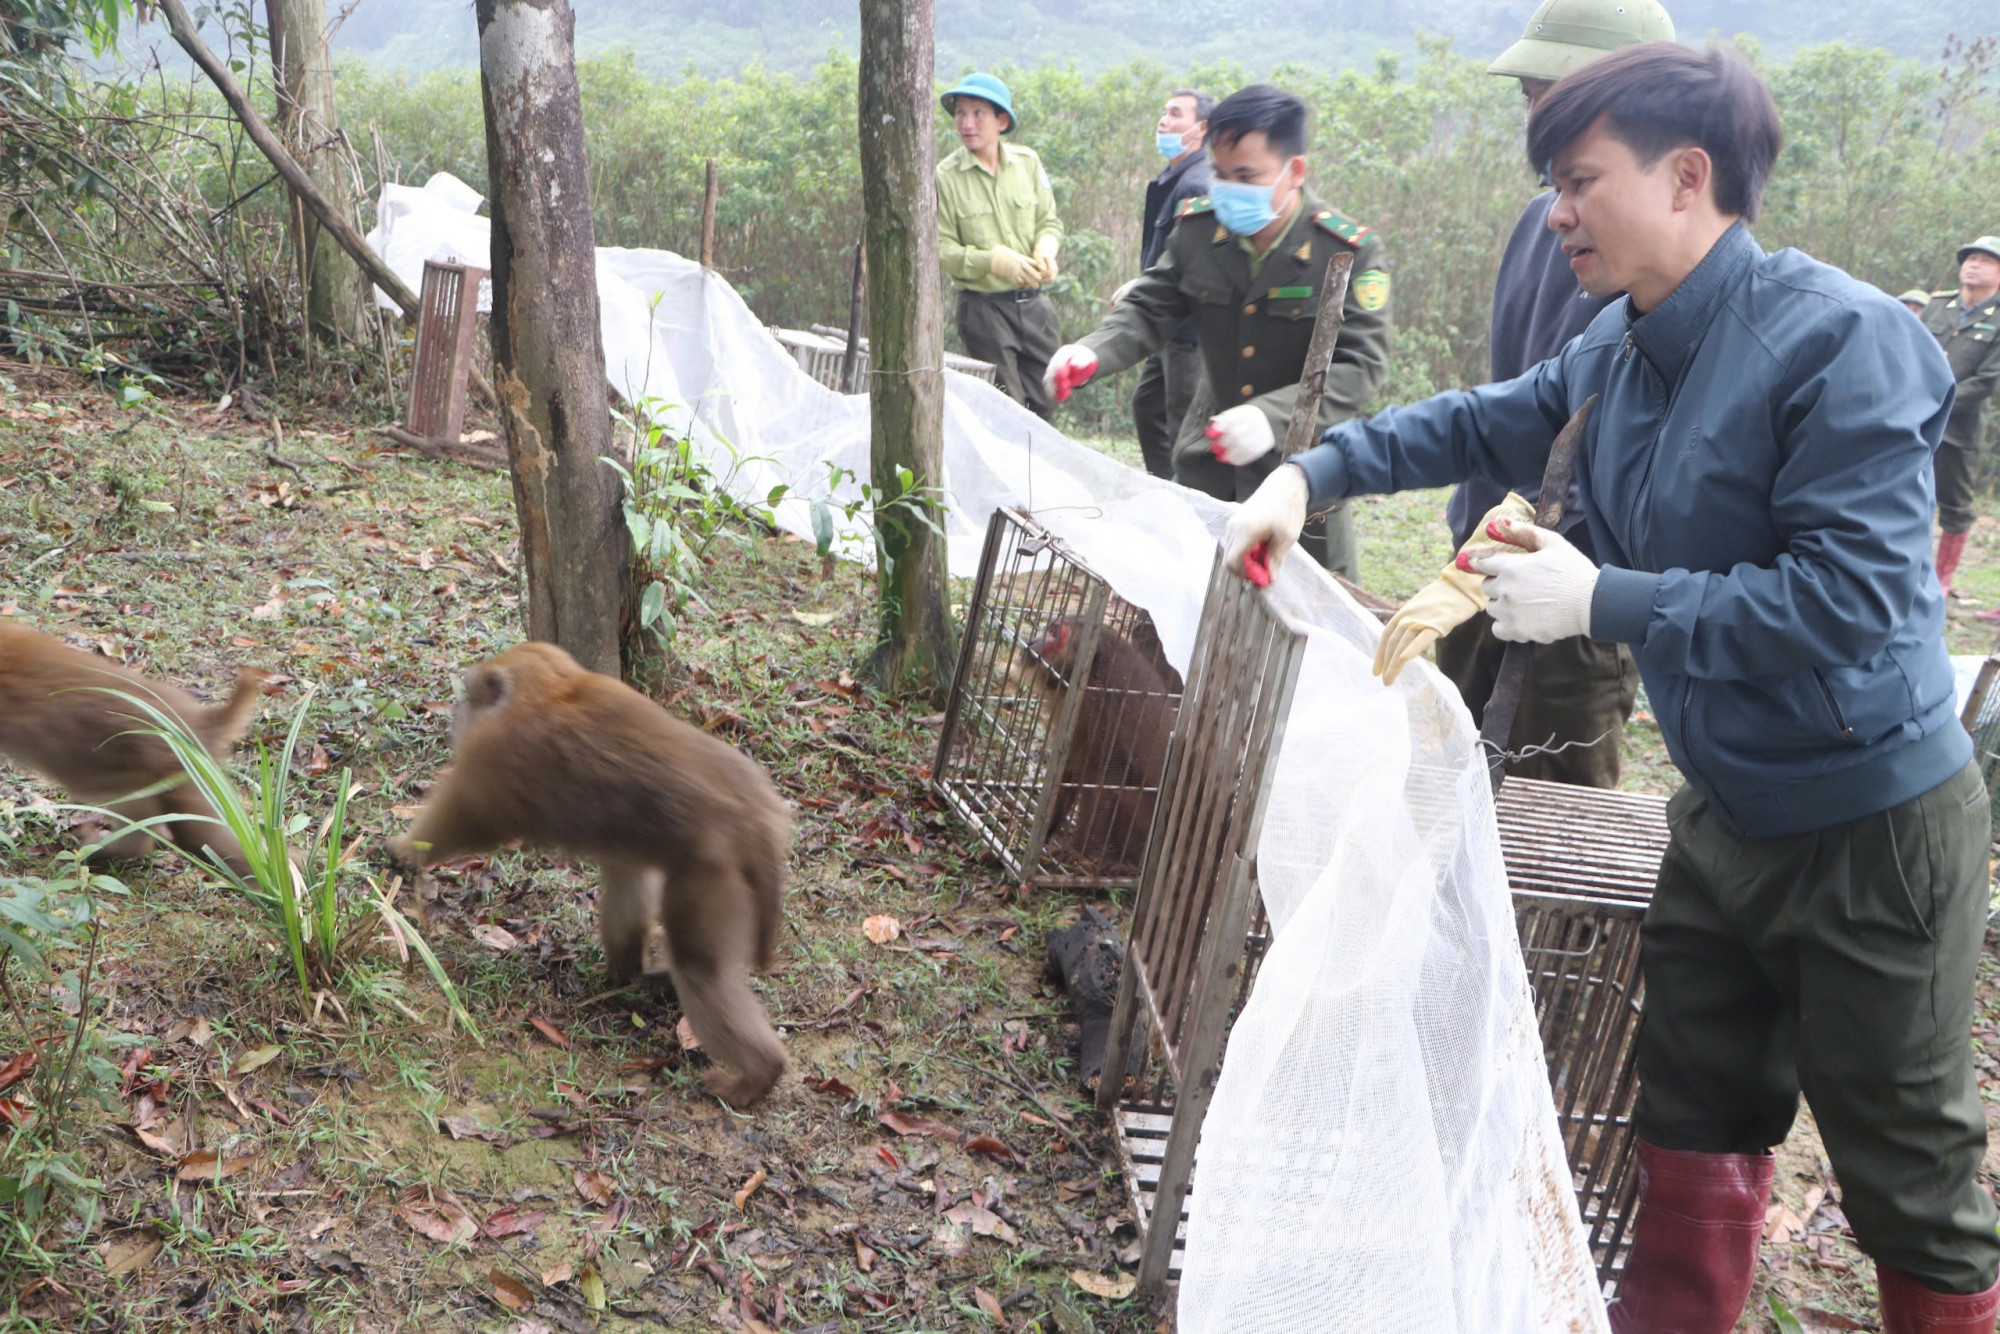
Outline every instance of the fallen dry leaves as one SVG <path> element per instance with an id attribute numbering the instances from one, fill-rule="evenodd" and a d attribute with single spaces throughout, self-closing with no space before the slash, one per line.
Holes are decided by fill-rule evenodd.
<path id="1" fill-rule="evenodd" d="M 518 1312 L 526 1311 L 535 1301 L 534 1294 L 526 1285 L 495 1268 L 490 1270 L 488 1276 L 495 1298 L 511 1310 Z"/>
<path id="2" fill-rule="evenodd" d="M 435 1190 L 419 1186 L 409 1188 L 393 1212 L 414 1230 L 431 1239 L 445 1244 L 466 1243 L 475 1238 L 479 1230 L 478 1225 L 469 1212 L 449 1191 Z"/>
<path id="3" fill-rule="evenodd" d="M 580 1196 L 587 1202 L 602 1207 L 609 1207 L 616 1184 L 612 1178 L 603 1172 L 593 1169 L 577 1169 L 573 1174 L 573 1181 Z"/>
<path id="4" fill-rule="evenodd" d="M 746 1206 L 750 1198 L 764 1185 L 768 1178 L 766 1170 L 760 1168 L 735 1192 L 732 1198 L 736 1209 L 742 1211 Z"/>
<path id="5" fill-rule="evenodd" d="M 1117 1301 L 1129 1298 L 1136 1289 L 1136 1278 L 1120 1275 L 1108 1276 L 1081 1269 L 1068 1271 L 1068 1279 L 1081 1289 L 1106 1300 Z"/>
<path id="6" fill-rule="evenodd" d="M 179 1181 L 203 1184 L 217 1183 L 244 1170 L 256 1161 L 255 1154 L 225 1158 L 213 1149 L 199 1149 L 188 1154 L 178 1161 L 176 1175 Z"/>
<path id="7" fill-rule="evenodd" d="M 877 944 L 886 944 L 898 938 L 903 932 L 902 924 L 894 916 L 883 914 L 866 917 L 863 923 L 863 930 L 869 940 Z"/>

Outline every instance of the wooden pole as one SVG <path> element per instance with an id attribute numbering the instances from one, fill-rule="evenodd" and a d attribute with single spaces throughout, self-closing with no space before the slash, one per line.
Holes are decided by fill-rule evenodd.
<path id="1" fill-rule="evenodd" d="M 394 301 L 408 318 L 418 318 L 420 299 L 373 251 L 329 202 L 280 142 L 229 70 L 203 42 L 182 0 L 158 0 L 173 38 L 216 86 L 254 144 L 263 153 L 309 211 L 370 279 Z M 489 401 L 498 403 L 493 390 L 476 368 L 470 370 L 471 387 Z"/>
<path id="2" fill-rule="evenodd" d="M 876 681 L 887 688 L 925 694 L 941 702 L 948 694 L 956 643 L 945 593 L 943 513 L 932 497 L 942 480 L 943 351 L 940 268 L 934 183 L 935 155 L 934 15 L 932 0 L 861 0 L 858 121 L 864 207 L 865 275 L 871 361 L 871 479 L 878 497 L 903 497 L 903 476 L 910 475 L 916 494 L 878 511 L 878 642 L 868 667 Z M 919 512 L 940 526 L 934 530 L 919 519 Z"/>
<path id="3" fill-rule="evenodd" d="M 700 262 L 705 269 L 714 269 L 714 249 L 717 199 L 719 191 L 718 175 L 713 159 L 708 159 L 705 164 L 705 177 L 700 236 Z"/>
<path id="4" fill-rule="evenodd" d="M 603 460 L 615 459 L 595 275 L 595 241 L 580 95 L 574 64 L 574 18 L 567 0 L 476 0 L 491 212 L 492 342 L 527 582 L 529 637 L 561 646 L 588 670 L 619 676 L 630 541 L 622 519 L 620 478 Z"/>
<path id="5" fill-rule="evenodd" d="M 866 273 L 866 241 L 856 244 L 850 300 L 850 318 L 848 324 L 846 344 L 840 374 L 840 388 L 842 393 L 853 394 L 856 389 L 861 320 L 864 304 Z"/>
<path id="6" fill-rule="evenodd" d="M 1324 382 L 1344 319 L 1344 301 L 1348 289 L 1354 255 L 1350 252 L 1335 254 L 1330 260 L 1323 281 L 1322 299 L 1310 340 L 1282 451 L 1283 457 L 1290 458 L 1313 446 L 1318 433 L 1315 429 Z"/>

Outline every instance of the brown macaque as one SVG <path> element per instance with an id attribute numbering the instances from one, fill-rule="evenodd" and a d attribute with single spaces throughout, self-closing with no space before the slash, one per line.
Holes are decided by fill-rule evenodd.
<path id="1" fill-rule="evenodd" d="M 192 858 L 209 846 L 240 876 L 250 874 L 241 847 L 191 780 L 142 797 L 132 796 L 185 773 L 166 741 L 148 731 L 155 723 L 139 709 L 104 690 L 122 691 L 178 718 L 220 760 L 253 720 L 267 672 L 240 668 L 230 699 L 220 707 L 205 707 L 183 690 L 150 680 L 115 663 L 71 649 L 48 635 L 0 620 L 0 753 L 63 786 L 77 801 L 106 808 L 137 822 L 161 815 L 187 816 L 164 826 L 175 844 Z M 92 848 L 92 857 L 116 859 L 142 856 L 156 844 L 145 831 L 132 831 Z"/>
<path id="2" fill-rule="evenodd" d="M 586 858 L 601 868 L 599 922 L 609 976 L 617 982 L 665 971 L 704 1050 L 733 1073 L 712 1072 L 709 1087 L 734 1106 L 748 1105 L 770 1090 L 786 1064 L 784 1047 L 747 979 L 751 969 L 769 969 L 781 923 L 782 882 L 792 823 L 786 806 L 761 766 L 612 677 L 585 671 L 561 648 L 525 642 L 468 670 L 451 725 L 454 763 L 433 787 L 411 830 L 391 844 L 390 852 L 406 865 L 429 865 L 519 839 Z"/>
<path id="3" fill-rule="evenodd" d="M 1102 871 L 1137 870 L 1143 860 L 1174 722 L 1175 709 L 1167 682 L 1153 660 L 1124 636 L 1105 625 L 1099 631 L 1050 826 L 1052 835 L 1062 829 L 1065 817 L 1073 816 L 1073 832 L 1067 840 Z M 1052 718 L 1068 682 L 1073 682 L 1083 626 L 1081 617 L 1059 617 L 1030 646 L 1031 677 L 1049 698 Z"/>

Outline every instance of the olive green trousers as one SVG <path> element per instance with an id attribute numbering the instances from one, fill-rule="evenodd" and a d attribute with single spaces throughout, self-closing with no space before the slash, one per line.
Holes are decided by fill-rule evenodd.
<path id="1" fill-rule="evenodd" d="M 1941 1292 L 1984 1292 L 2000 1273 L 2000 1214 L 1977 1176 L 1988 1138 L 1971 1049 L 1975 975 L 1987 925 L 1990 812 L 1979 770 L 1971 764 L 1937 788 L 1879 814 L 1792 838 L 1754 839 L 1738 833 L 1694 790 L 1683 787 L 1667 808 L 1672 837 L 1641 932 L 1645 1001 L 1636 1057 L 1640 1088 L 1635 1123 L 1640 1137 L 1665 1149 L 1752 1154 L 1785 1141 L 1803 1092 L 1838 1180 L 1840 1206 L 1864 1252 Z"/>

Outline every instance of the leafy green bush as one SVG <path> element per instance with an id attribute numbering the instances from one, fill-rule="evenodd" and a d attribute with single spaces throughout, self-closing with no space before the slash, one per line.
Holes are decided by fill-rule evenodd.
<path id="1" fill-rule="evenodd" d="M 861 212 L 855 133 L 855 61 L 837 54 L 801 78 L 751 67 L 734 79 L 654 80 L 626 53 L 579 62 L 599 243 L 696 250 L 704 160 L 715 159 L 723 186 L 718 205 L 717 263 L 763 320 L 790 327 L 842 321 Z M 1536 186 L 1520 148 L 1525 109 L 1515 81 L 1493 77 L 1444 39 L 1421 38 L 1413 69 L 1385 55 L 1367 72 L 1284 66 L 1269 75 L 1315 108 L 1311 184 L 1326 200 L 1382 234 L 1394 278 L 1395 344 L 1386 403 L 1484 379 L 1492 282 L 1506 237 Z M 1767 246 L 1793 244 L 1893 291 L 1948 281 L 1955 244 L 1994 225 L 1986 164 L 2000 155 L 2000 101 L 1991 42 L 1955 45 L 1933 66 L 1842 43 L 1806 49 L 1785 64 L 1765 64 L 1788 134 L 1757 233 Z M 1002 68 L 1022 117 L 1021 138 L 1047 165 L 1067 229 L 1062 276 L 1051 290 L 1066 338 L 1082 335 L 1101 318 L 1113 288 L 1136 272 L 1144 185 L 1159 166 L 1150 130 L 1164 97 L 1184 84 L 1224 94 L 1248 80 L 1242 68 L 1220 65 L 1175 70 L 1143 61 L 1087 76 L 1070 67 Z M 476 74 L 456 71 L 411 79 L 343 64 L 339 87 L 348 124 L 375 123 L 406 180 L 446 168 L 484 189 L 485 163 Z M 1128 432 L 1128 384 L 1114 380 L 1071 398 L 1058 421 L 1079 433 Z M 942 113 L 935 122 L 940 155 L 956 145 Z"/>

